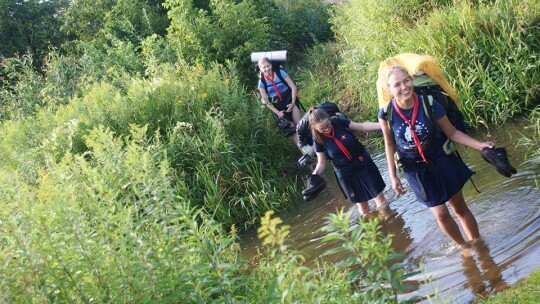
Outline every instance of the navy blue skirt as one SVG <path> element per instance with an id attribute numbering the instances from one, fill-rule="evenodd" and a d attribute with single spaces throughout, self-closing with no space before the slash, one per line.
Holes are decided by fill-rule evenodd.
<path id="1" fill-rule="evenodd" d="M 366 202 L 374 198 L 383 191 L 386 186 L 378 168 L 371 158 L 368 152 L 363 153 L 363 162 L 356 162 L 344 168 L 338 168 L 334 167 L 334 171 L 336 175 L 339 184 L 344 195 L 351 203 Z"/>
<path id="2" fill-rule="evenodd" d="M 428 207 L 432 207 L 444 204 L 455 194 L 461 190 L 466 182 L 469 180 L 473 173 L 457 154 L 448 155 L 444 154 L 434 159 L 430 159 L 430 164 L 425 164 L 405 165 L 403 169 L 404 175 L 419 201 Z"/>

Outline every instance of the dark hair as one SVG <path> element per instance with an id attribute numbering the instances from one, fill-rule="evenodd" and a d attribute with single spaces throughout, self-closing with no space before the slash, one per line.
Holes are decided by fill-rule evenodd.
<path id="1" fill-rule="evenodd" d="M 309 121 L 313 139 L 318 143 L 321 144 L 324 142 L 321 133 L 314 127 L 324 121 L 326 121 L 330 122 L 330 118 L 327 112 L 323 110 L 318 109 L 315 107 L 311 108 L 308 112 L 309 114 Z"/>

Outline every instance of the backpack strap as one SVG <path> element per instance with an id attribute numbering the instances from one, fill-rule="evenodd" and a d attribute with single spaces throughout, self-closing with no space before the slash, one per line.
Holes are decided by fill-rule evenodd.
<path id="1" fill-rule="evenodd" d="M 422 94 L 423 95 L 419 95 L 421 99 L 424 111 L 428 116 L 431 125 L 435 127 L 436 131 L 435 137 L 438 138 L 440 135 L 441 130 L 436 121 L 434 112 L 433 101 L 434 100 L 432 95 Z"/>
<path id="2" fill-rule="evenodd" d="M 394 99 L 392 98 L 388 104 L 384 107 L 383 108 L 383 116 L 387 121 L 391 136 L 395 149 L 396 153 L 398 152 L 396 140 L 394 136 L 393 127 L 393 111 L 394 113 L 393 105 Z"/>
<path id="3" fill-rule="evenodd" d="M 274 67 L 273 65 L 273 70 L 282 83 L 286 85 L 289 90 L 290 88 L 289 86 L 283 77 L 281 73 L 281 67 L 277 65 L 275 65 Z M 265 78 L 262 74 L 262 72 L 261 71 L 260 78 L 260 79 L 262 83 L 267 94 L 268 96 L 268 85 Z M 303 112 L 307 112 L 303 105 L 297 97 L 295 103 Z"/>
<path id="4" fill-rule="evenodd" d="M 289 88 L 290 88 L 281 74 L 281 68 L 277 65 L 273 65 L 273 71 L 277 76 L 283 84 L 284 84 Z M 267 94 L 268 94 L 268 85 L 265 78 L 261 71 L 260 78 L 260 79 L 262 83 Z"/>

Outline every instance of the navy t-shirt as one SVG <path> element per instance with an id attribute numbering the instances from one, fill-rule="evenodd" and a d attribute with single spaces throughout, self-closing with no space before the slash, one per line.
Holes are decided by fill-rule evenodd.
<path id="1" fill-rule="evenodd" d="M 357 140 L 351 132 L 346 130 L 345 127 L 348 127 L 351 121 L 347 119 L 339 117 L 336 117 L 331 120 L 333 128 L 334 128 L 335 136 L 341 143 L 354 157 L 359 151 L 356 151 L 359 145 L 356 142 Z M 315 152 L 326 152 L 327 157 L 337 166 L 348 164 L 350 161 L 341 150 L 336 143 L 333 138 L 329 138 L 322 136 L 324 141 L 322 145 L 314 141 L 314 148 Z"/>
<path id="2" fill-rule="evenodd" d="M 436 153 L 437 149 L 441 147 L 446 140 L 446 136 L 441 131 L 439 139 L 434 136 L 437 134 L 437 126 L 432 126 L 429 118 L 429 114 L 425 112 L 424 108 L 420 100 L 417 117 L 414 126 L 415 131 L 419 139 L 423 146 L 429 145 L 424 150 L 424 154 L 428 157 Z M 409 151 L 415 149 L 416 147 L 409 125 L 400 116 L 394 108 L 393 110 L 392 116 L 393 118 L 393 128 L 394 136 L 398 149 L 403 156 L 407 158 L 414 159 L 420 158 L 418 151 Z M 447 114 L 437 100 L 433 100 L 434 117 L 436 121 Z M 410 120 L 412 118 L 413 108 L 405 110 L 401 109 L 403 114 Z M 378 114 L 378 118 L 386 120 L 384 110 L 382 107 Z"/>

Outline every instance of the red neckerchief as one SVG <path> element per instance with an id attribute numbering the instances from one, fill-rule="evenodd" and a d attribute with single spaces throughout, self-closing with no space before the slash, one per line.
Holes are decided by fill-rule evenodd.
<path id="1" fill-rule="evenodd" d="M 273 80 L 275 73 L 274 71 L 272 75 L 273 77 L 271 78 L 266 76 L 266 74 L 262 73 L 261 73 L 266 80 L 271 82 L 272 85 L 274 89 L 277 94 L 279 100 L 280 100 L 281 102 L 282 98 L 281 94 L 276 85 L 274 81 Z"/>
<path id="2" fill-rule="evenodd" d="M 326 137 L 334 140 L 334 141 L 339 148 L 347 158 L 348 160 L 352 160 L 352 156 L 348 150 L 346 148 L 335 136 L 335 130 L 332 124 L 330 122 L 330 130 L 331 130 L 330 134 L 322 133 L 321 134 Z"/>
<path id="3" fill-rule="evenodd" d="M 419 103 L 417 95 L 414 92 L 413 95 L 414 103 L 413 108 L 413 112 L 411 120 L 407 119 L 407 118 L 402 112 L 400 108 L 396 105 L 395 100 L 394 103 L 394 107 L 397 112 L 402 119 L 409 125 L 411 132 L 413 136 L 414 142 L 418 150 L 420 155 L 426 164 L 429 163 L 425 156 L 424 155 L 421 143 L 414 129 L 414 124 L 415 124 L 418 112 Z"/>

